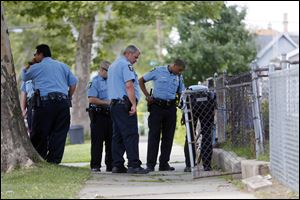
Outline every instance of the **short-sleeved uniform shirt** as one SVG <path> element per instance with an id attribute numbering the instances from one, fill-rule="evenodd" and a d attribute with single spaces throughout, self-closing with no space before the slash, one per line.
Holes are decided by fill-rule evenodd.
<path id="1" fill-rule="evenodd" d="M 124 94 L 125 95 L 127 96 L 126 87 L 126 82 L 129 81 L 133 81 L 134 85 L 135 95 L 138 101 L 140 99 L 139 86 L 138 81 L 138 77 L 132 65 L 127 59 L 126 57 L 122 56 L 121 57 L 117 58 L 108 69 L 108 93 L 109 99 L 123 99 Z"/>
<path id="2" fill-rule="evenodd" d="M 177 75 L 170 72 L 167 66 L 161 66 L 156 68 L 144 75 L 143 78 L 146 82 L 153 80 L 154 82 L 153 97 L 165 100 L 173 100 L 176 98 L 176 94 L 177 92 L 181 94 L 185 89 L 185 88 L 182 75 Z"/>
<path id="3" fill-rule="evenodd" d="M 23 69 L 22 73 L 22 77 L 23 81 L 33 80 L 35 88 L 40 90 L 40 96 L 47 96 L 51 92 L 59 92 L 68 95 L 68 91 L 69 87 L 75 85 L 78 81 L 67 65 L 63 63 L 53 59 L 49 57 L 45 57 L 41 62 L 33 65 L 28 69 Z"/>
<path id="4" fill-rule="evenodd" d="M 88 89 L 88 97 L 95 97 L 102 100 L 108 100 L 108 92 L 107 83 L 107 79 L 105 79 L 99 75 L 96 75 L 89 84 Z"/>

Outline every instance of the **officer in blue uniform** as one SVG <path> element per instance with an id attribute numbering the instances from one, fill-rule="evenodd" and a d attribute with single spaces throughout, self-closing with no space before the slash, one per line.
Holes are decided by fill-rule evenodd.
<path id="1" fill-rule="evenodd" d="M 112 173 L 130 173 L 145 174 L 149 172 L 141 167 L 141 162 L 139 158 L 139 149 L 138 145 L 139 141 L 137 118 L 137 104 L 140 97 L 138 83 L 137 75 L 134 70 L 133 65 L 137 60 L 140 54 L 140 50 L 134 45 L 129 45 L 125 50 L 122 56 L 118 58 L 113 62 L 108 71 L 108 87 L 109 99 L 111 99 L 111 115 L 113 122 L 112 154 L 113 160 L 113 166 Z M 124 160 L 123 156 L 126 150 L 128 161 L 128 170 L 124 165 Z"/>
<path id="2" fill-rule="evenodd" d="M 76 87 L 77 79 L 70 70 L 67 65 L 51 58 L 51 52 L 49 46 L 45 44 L 41 44 L 36 47 L 36 52 L 34 55 L 34 61 L 37 63 L 32 65 L 28 68 L 24 68 L 22 72 L 22 77 L 23 81 L 33 80 L 35 88 L 35 94 L 33 98 L 34 102 L 34 113 L 32 127 L 32 135 L 31 140 L 33 145 L 39 154 L 48 162 L 57 164 L 61 162 L 63 155 L 67 134 L 70 124 L 70 105 L 71 99 Z"/>
<path id="3" fill-rule="evenodd" d="M 110 117 L 110 108 L 109 110 L 110 100 L 108 99 L 107 82 L 107 72 L 109 67 L 111 63 L 107 61 L 103 61 L 100 65 L 99 74 L 93 78 L 92 82 L 90 82 L 88 90 L 89 108 L 88 108 L 90 120 L 91 136 L 91 159 L 90 164 L 91 170 L 95 172 L 99 171 L 100 172 L 102 156 L 103 146 L 103 142 L 105 142 L 105 157 L 106 171 L 112 171 L 112 155 L 111 151 L 112 129 L 112 121 Z"/>
<path id="4" fill-rule="evenodd" d="M 185 64 L 181 59 L 176 59 L 174 63 L 170 65 L 158 67 L 149 72 L 139 79 L 139 83 L 141 89 L 145 95 L 148 103 L 150 114 L 148 119 L 149 131 L 148 139 L 147 162 L 147 167 L 148 171 L 154 171 L 157 159 L 160 140 L 160 135 L 162 132 L 161 143 L 161 153 L 159 159 L 159 171 L 171 171 L 176 170 L 169 165 L 170 155 L 172 147 L 173 141 L 176 125 L 176 94 L 180 95 L 185 88 L 183 81 L 183 78 L 181 74 L 185 68 Z M 153 96 L 149 94 L 145 86 L 145 82 L 152 81 L 150 80 L 154 81 L 154 85 Z"/>
<path id="5" fill-rule="evenodd" d="M 31 79 L 30 81 L 22 82 L 21 89 L 21 104 L 22 114 L 24 118 L 26 118 L 28 127 L 28 131 L 30 138 L 32 134 L 32 117 L 33 113 L 32 106 L 32 99 L 34 92 L 34 87 Z"/>

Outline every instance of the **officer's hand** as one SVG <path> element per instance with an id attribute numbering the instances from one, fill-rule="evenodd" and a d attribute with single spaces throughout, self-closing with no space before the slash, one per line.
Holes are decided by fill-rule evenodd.
<path id="1" fill-rule="evenodd" d="M 130 117 L 131 116 L 135 114 L 136 112 L 136 106 L 132 106 L 130 111 L 129 112 Z"/>
<path id="2" fill-rule="evenodd" d="M 181 121 L 181 125 L 184 125 L 185 124 L 185 120 L 183 115 L 182 114 Z"/>
<path id="3" fill-rule="evenodd" d="M 35 57 L 33 57 L 31 61 L 28 62 L 25 66 L 25 68 L 26 70 L 30 68 L 30 66 L 38 62 L 36 61 Z"/>
<path id="4" fill-rule="evenodd" d="M 148 105 L 151 105 L 154 101 L 153 97 L 151 96 L 147 96 L 146 99 Z"/>

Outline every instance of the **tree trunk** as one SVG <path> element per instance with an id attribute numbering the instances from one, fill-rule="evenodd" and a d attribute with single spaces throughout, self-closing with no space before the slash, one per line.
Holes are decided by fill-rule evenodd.
<path id="1" fill-rule="evenodd" d="M 1 172 L 8 172 L 18 167 L 27 167 L 32 165 L 36 162 L 42 160 L 38 154 L 33 147 L 28 137 L 24 121 L 21 113 L 20 104 L 18 96 L 15 71 L 13 61 L 10 44 L 8 31 L 6 23 L 4 16 L 3 2 L 1 2 Z"/>
<path id="2" fill-rule="evenodd" d="M 75 73 L 79 81 L 76 90 L 76 94 L 75 92 L 73 100 L 72 119 L 72 125 L 82 125 L 85 131 L 89 131 L 89 118 L 87 113 L 85 109 L 88 105 L 87 94 L 87 85 L 89 81 L 90 71 L 89 71 L 91 60 L 91 54 L 93 38 L 94 25 L 95 21 L 95 15 L 93 15 L 88 19 L 84 20 L 80 29 L 78 38 L 77 42 L 76 59 L 75 69 Z"/>

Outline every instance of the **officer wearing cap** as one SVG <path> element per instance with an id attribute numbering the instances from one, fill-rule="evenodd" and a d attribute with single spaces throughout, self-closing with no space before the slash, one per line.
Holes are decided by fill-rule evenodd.
<path id="1" fill-rule="evenodd" d="M 32 113 L 33 115 L 32 108 L 32 99 L 34 92 L 34 86 L 32 82 L 32 80 L 29 80 L 25 82 L 22 82 L 21 89 L 21 104 L 22 116 L 27 119 L 28 131 L 30 137 L 32 134 Z"/>
<path id="2" fill-rule="evenodd" d="M 141 162 L 139 158 L 139 149 L 138 145 L 139 141 L 137 118 L 137 103 L 140 97 L 138 85 L 138 80 L 137 75 L 134 70 L 133 65 L 137 60 L 140 54 L 140 50 L 134 45 L 129 45 L 125 50 L 122 56 L 118 58 L 113 62 L 108 71 L 108 89 L 109 99 L 111 99 L 111 115 L 113 122 L 112 154 L 113 160 L 113 166 L 112 173 L 124 173 L 145 174 L 149 172 L 141 167 Z M 126 150 L 128 161 L 128 170 L 124 165 L 124 160 L 123 156 Z"/>
<path id="3" fill-rule="evenodd" d="M 159 159 L 159 171 L 171 171 L 176 170 L 169 165 L 170 155 L 172 147 L 173 141 L 176 125 L 176 94 L 180 95 L 185 88 L 183 81 L 183 78 L 181 74 L 185 69 L 185 64 L 181 59 L 176 59 L 174 63 L 170 65 L 158 67 L 149 72 L 139 79 L 139 83 L 141 89 L 145 95 L 148 103 L 150 114 L 148 119 L 149 131 L 148 139 L 147 162 L 147 167 L 148 171 L 154 171 L 157 159 L 160 140 L 160 134 L 162 134 L 161 141 L 161 153 Z M 145 86 L 145 82 L 151 81 L 151 79 L 154 83 L 153 97 L 149 94 Z"/>
<path id="4" fill-rule="evenodd" d="M 112 129 L 112 121 L 110 117 L 110 108 L 109 110 L 110 100 L 108 99 L 107 80 L 107 72 L 109 67 L 111 63 L 107 61 L 103 61 L 100 65 L 99 74 L 93 78 L 89 85 L 88 91 L 89 109 L 90 124 L 91 132 L 91 159 L 90 164 L 91 170 L 95 172 L 99 171 L 100 172 L 102 156 L 103 146 L 103 142 L 105 142 L 105 157 L 106 171 L 112 171 L 112 156 L 111 151 Z"/>
<path id="5" fill-rule="evenodd" d="M 32 129 L 32 135 L 31 140 L 33 145 L 39 154 L 48 162 L 57 164 L 61 162 L 63 155 L 67 134 L 70 124 L 70 101 L 76 87 L 77 79 L 70 70 L 70 68 L 65 64 L 51 58 L 51 52 L 49 46 L 45 44 L 41 44 L 36 47 L 36 52 L 33 59 L 36 63 L 22 70 L 22 77 L 23 81 L 33 80 L 35 88 L 34 103 L 34 111 Z"/>

